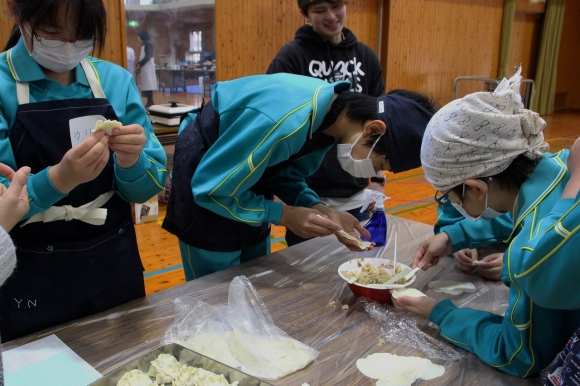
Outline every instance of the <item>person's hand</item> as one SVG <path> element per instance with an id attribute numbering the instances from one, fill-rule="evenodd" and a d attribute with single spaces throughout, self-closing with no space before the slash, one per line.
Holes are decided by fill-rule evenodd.
<path id="1" fill-rule="evenodd" d="M 421 244 L 415 253 L 413 260 L 413 268 L 420 267 L 424 270 L 426 270 L 432 266 L 437 265 L 440 258 L 449 255 L 452 251 L 452 245 L 449 237 L 447 233 L 443 232 L 432 237 Z"/>
<path id="2" fill-rule="evenodd" d="M 106 165 L 109 159 L 109 150 L 107 145 L 109 140 L 104 131 L 97 131 L 78 145 L 72 148 L 66 152 L 62 160 L 56 165 L 50 168 L 48 172 L 50 178 L 53 184 L 58 191 L 64 194 L 68 193 L 77 186 L 83 183 L 93 180 L 99 175 Z"/>
<path id="3" fill-rule="evenodd" d="M 371 236 L 368 230 L 362 226 L 358 220 L 354 216 L 347 212 L 338 211 L 320 204 L 316 204 L 312 208 L 324 213 L 332 222 L 339 225 L 341 227 L 336 231 L 342 230 L 354 237 L 358 239 L 360 238 L 359 234 L 367 238 Z M 356 241 L 348 239 L 339 233 L 336 233 L 337 239 L 349 249 L 349 250 L 358 252 L 362 251 Z M 365 250 L 373 249 L 373 246 L 371 246 Z"/>
<path id="4" fill-rule="evenodd" d="M 114 129 L 112 134 L 109 139 L 109 148 L 115 152 L 118 165 L 123 168 L 129 168 L 135 165 L 139 159 L 147 139 L 143 127 L 137 124 L 133 124 Z"/>
<path id="5" fill-rule="evenodd" d="M 398 309 L 411 312 L 415 314 L 423 317 L 428 318 L 430 313 L 439 301 L 430 297 L 424 296 L 418 297 L 404 296 L 400 296 L 402 297 L 392 299 L 394 306 Z"/>
<path id="6" fill-rule="evenodd" d="M 30 167 L 22 167 L 16 172 L 7 165 L 0 163 L 0 174 L 12 182 L 8 188 L 3 184 L 0 184 L 0 225 L 7 233 L 11 230 L 29 210 L 29 201 L 26 184 L 28 178 L 30 174 Z"/>
<path id="7" fill-rule="evenodd" d="M 340 226 L 324 216 L 322 212 L 312 208 L 298 207 L 284 205 L 283 208 L 280 224 L 290 230 L 297 235 L 303 238 L 310 238 L 330 235 L 340 230 Z"/>
<path id="8" fill-rule="evenodd" d="M 368 187 L 368 189 L 369 189 L 385 194 L 385 188 L 384 184 L 376 182 L 371 182 Z"/>
<path id="9" fill-rule="evenodd" d="M 460 270 L 464 272 L 469 273 L 477 269 L 475 261 L 478 261 L 478 254 L 477 249 L 464 249 L 454 253 L 454 260 L 457 266 Z"/>
<path id="10" fill-rule="evenodd" d="M 567 161 L 568 170 L 570 174 L 570 180 L 568 181 L 562 194 L 562 198 L 575 198 L 580 190 L 580 137 L 575 142 L 571 148 Z"/>
<path id="11" fill-rule="evenodd" d="M 493 253 L 486 256 L 481 260 L 477 263 L 477 268 L 482 277 L 491 280 L 497 281 L 501 280 L 501 271 L 503 267 L 503 257 L 504 253 Z"/>

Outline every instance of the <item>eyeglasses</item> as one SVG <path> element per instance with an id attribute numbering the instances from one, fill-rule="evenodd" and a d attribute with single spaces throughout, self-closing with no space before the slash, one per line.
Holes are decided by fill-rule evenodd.
<path id="1" fill-rule="evenodd" d="M 449 199 L 448 195 L 451 190 L 450 190 L 443 194 L 443 193 L 438 190 L 435 194 L 434 199 L 436 202 L 442 205 L 446 205 L 449 201 Z"/>
<path id="2" fill-rule="evenodd" d="M 63 39 L 58 38 L 46 37 L 38 37 L 34 29 L 31 34 L 25 26 L 24 28 L 27 33 L 36 40 L 43 46 L 49 48 L 56 48 L 64 46 L 65 44 L 70 42 Z M 82 39 L 72 42 L 76 47 L 81 48 L 87 48 L 93 46 L 98 43 L 98 39 Z"/>

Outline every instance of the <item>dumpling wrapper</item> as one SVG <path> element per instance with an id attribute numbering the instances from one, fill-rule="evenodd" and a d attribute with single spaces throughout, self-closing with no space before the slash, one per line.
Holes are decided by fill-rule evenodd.
<path id="1" fill-rule="evenodd" d="M 98 120 L 95 125 L 95 128 L 90 133 L 94 133 L 100 130 L 104 131 L 108 135 L 112 135 L 112 132 L 114 128 L 121 127 L 122 123 L 118 121 L 114 120 L 109 120 L 101 121 L 103 120 Z"/>
<path id="2" fill-rule="evenodd" d="M 430 380 L 443 375 L 445 371 L 444 367 L 433 363 L 427 359 L 416 357 L 407 357 L 386 353 L 377 353 L 369 355 L 365 358 L 358 359 L 356 363 L 357 367 L 364 375 L 377 380 L 376 386 L 410 386 L 419 378 L 426 380 Z"/>
<path id="3" fill-rule="evenodd" d="M 151 380 L 147 374 L 139 370 L 135 369 L 128 372 L 124 374 L 122 378 L 118 381 L 117 386 L 157 386 L 156 383 Z"/>
<path id="4" fill-rule="evenodd" d="M 392 297 L 396 299 L 402 296 L 419 297 L 426 297 L 426 295 L 422 292 L 414 288 L 401 288 L 392 291 Z"/>
<path id="5" fill-rule="evenodd" d="M 470 282 L 460 282 L 448 280 L 429 281 L 429 288 L 437 292 L 441 292 L 453 295 L 458 295 L 462 293 L 473 293 L 477 292 L 476 287 Z"/>
<path id="6" fill-rule="evenodd" d="M 160 354 L 156 359 L 150 362 L 151 364 L 149 371 L 147 375 L 151 377 L 155 377 L 158 384 L 169 383 L 175 380 L 182 366 L 175 357 L 169 354 Z"/>
<path id="7" fill-rule="evenodd" d="M 371 242 L 368 242 L 362 241 L 359 239 L 349 234 L 343 230 L 340 230 L 339 233 L 346 238 L 351 240 L 356 241 L 359 248 L 364 250 L 372 245 Z"/>

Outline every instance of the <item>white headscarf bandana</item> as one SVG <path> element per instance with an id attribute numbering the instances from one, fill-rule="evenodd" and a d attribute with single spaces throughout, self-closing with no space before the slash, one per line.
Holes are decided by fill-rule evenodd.
<path id="1" fill-rule="evenodd" d="M 546 125 L 545 121 L 536 113 L 524 108 L 519 91 L 521 78 L 521 66 L 517 73 L 509 80 L 504 78 L 494 92 L 477 92 L 451 102 L 438 111 L 429 122 L 423 138 L 421 150 L 421 161 L 427 179 L 435 189 L 446 191 L 462 183 L 467 179 L 492 176 L 504 171 L 518 155 L 522 154 L 531 159 L 539 158 L 550 148 L 544 141 L 542 131 Z"/>

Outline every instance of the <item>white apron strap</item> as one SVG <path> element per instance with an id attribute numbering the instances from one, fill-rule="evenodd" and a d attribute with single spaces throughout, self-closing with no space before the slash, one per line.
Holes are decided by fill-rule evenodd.
<path id="1" fill-rule="evenodd" d="M 95 98 L 106 98 L 104 92 L 96 75 L 95 70 L 92 65 L 88 62 L 86 58 L 83 58 L 80 63 L 83 69 Z M 30 101 L 29 85 L 28 82 L 22 82 L 16 81 L 16 90 L 18 102 L 19 105 L 28 104 Z"/>
<path id="2" fill-rule="evenodd" d="M 70 205 L 58 206 L 53 206 L 43 212 L 38 213 L 30 218 L 20 226 L 22 227 L 31 223 L 38 222 L 46 223 L 59 220 L 70 221 L 74 219 L 79 220 L 94 225 L 104 225 L 107 215 L 107 209 L 100 208 L 113 196 L 114 192 L 112 190 L 101 195 L 91 202 L 88 203 L 76 208 Z"/>
<path id="3" fill-rule="evenodd" d="M 88 62 L 86 58 L 83 58 L 80 63 L 83 69 L 93 93 L 94 97 L 103 99 L 106 98 L 105 94 L 98 79 L 96 75 L 96 71 L 92 65 Z"/>
<path id="4" fill-rule="evenodd" d="M 24 104 L 28 104 L 30 99 L 29 94 L 29 83 L 27 82 L 22 82 L 16 81 L 16 89 L 18 104 L 20 105 Z"/>

